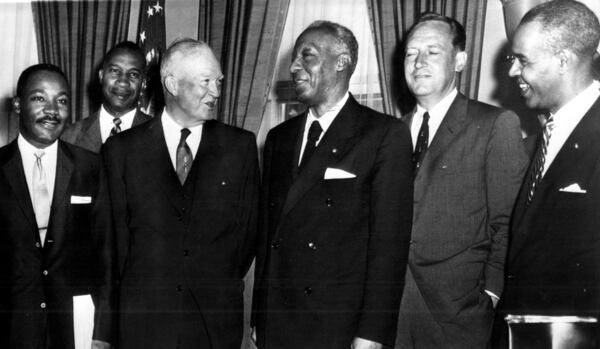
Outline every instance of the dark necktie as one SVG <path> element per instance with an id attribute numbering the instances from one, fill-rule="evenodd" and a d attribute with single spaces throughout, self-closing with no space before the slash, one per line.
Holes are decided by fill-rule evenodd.
<path id="1" fill-rule="evenodd" d="M 319 122 L 315 120 L 312 123 L 309 129 L 307 140 L 303 155 L 299 167 L 300 170 L 305 166 L 309 159 L 315 151 L 317 146 L 317 142 L 320 136 L 323 131 L 321 127 Z"/>
<path id="2" fill-rule="evenodd" d="M 188 128 L 183 128 L 181 131 L 181 135 L 179 143 L 177 147 L 176 158 L 176 172 L 180 182 L 182 185 L 184 184 L 191 167 L 193 160 L 192 152 L 186 142 L 187 138 L 191 132 Z"/>
<path id="3" fill-rule="evenodd" d="M 527 200 L 527 205 L 531 202 L 535 192 L 542 178 L 542 174 L 545 166 L 545 158 L 547 154 L 547 149 L 552 131 L 554 127 L 553 117 L 550 116 L 544 125 L 541 141 L 533 161 L 533 169 L 529 181 L 529 188 Z"/>
<path id="4" fill-rule="evenodd" d="M 114 118 L 113 121 L 114 125 L 112 129 L 111 128 L 110 136 L 113 136 L 120 132 L 121 132 L 120 123 L 121 125 L 122 121 L 120 118 Z"/>
<path id="5" fill-rule="evenodd" d="M 428 113 L 429 112 L 425 112 L 423 116 L 423 120 L 418 134 L 416 145 L 413 155 L 412 162 L 413 160 L 414 170 L 417 171 L 422 163 L 426 150 L 428 149 L 429 133 L 428 121 L 430 117 Z"/>

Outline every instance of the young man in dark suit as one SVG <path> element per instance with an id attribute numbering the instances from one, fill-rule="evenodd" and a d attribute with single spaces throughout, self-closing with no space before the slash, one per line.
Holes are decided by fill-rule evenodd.
<path id="1" fill-rule="evenodd" d="M 120 348 L 189 348 L 240 349 L 243 330 L 243 279 L 254 257 L 259 178 L 255 136 L 249 132 L 212 120 L 217 106 L 223 76 L 218 62 L 207 44 L 191 39 L 183 39 L 168 47 L 161 64 L 161 75 L 166 106 L 161 115 L 129 131 L 109 138 L 102 151 L 107 166 L 117 239 L 120 307 L 119 330 Z"/>
<path id="2" fill-rule="evenodd" d="M 137 109 L 139 100 L 145 81 L 145 72 L 146 62 L 142 50 L 133 42 L 126 41 L 118 44 L 105 55 L 99 74 L 102 92 L 102 104 L 100 109 L 89 116 L 69 126 L 64 132 L 60 139 L 98 153 L 102 145 L 110 136 L 150 120 L 152 118 Z"/>
<path id="3" fill-rule="evenodd" d="M 309 106 L 306 112 L 278 126 L 269 132 L 265 147 L 260 220 L 260 235 L 257 255 L 253 312 L 253 324 L 259 348 L 380 348 L 384 345 L 393 345 L 408 249 L 412 211 L 412 178 L 410 134 L 401 122 L 358 104 L 348 90 L 350 78 L 357 63 L 358 45 L 351 31 L 339 24 L 328 22 L 315 22 L 300 35 L 295 44 L 290 68 L 299 101 Z"/>
<path id="4" fill-rule="evenodd" d="M 396 348 L 485 348 L 490 338 L 495 306 L 503 291 L 504 265 L 508 241 L 509 218 L 526 166 L 526 156 L 521 137 L 519 118 L 514 113 L 469 99 L 456 90 L 456 81 L 467 60 L 465 49 L 466 39 L 464 28 L 456 20 L 430 12 L 419 18 L 408 34 L 405 45 L 404 68 L 407 85 L 417 101 L 415 110 L 403 118 L 411 129 L 414 144 L 415 184 L 414 213 L 406 286 L 400 308 L 399 328 Z"/>
<path id="5" fill-rule="evenodd" d="M 511 240 L 508 257 L 507 286 L 500 310 L 505 314 L 600 316 L 600 84 L 594 79 L 593 62 L 600 38 L 600 25 L 595 14 L 584 5 L 576 1 L 565 0 L 548 2 L 535 7 L 526 14 L 517 28 L 512 43 L 514 59 L 508 75 L 516 79 L 522 96 L 529 107 L 546 112 L 548 116 L 542 134 L 538 135 L 538 146 L 518 198 L 511 227 Z"/>
<path id="6" fill-rule="evenodd" d="M 93 348 L 108 348 L 115 343 L 112 274 L 112 233 L 108 194 L 99 156 L 88 151 L 57 140 L 70 115 L 69 104 L 70 94 L 66 76 L 54 65 L 40 64 L 26 69 L 20 76 L 13 105 L 20 118 L 20 132 L 17 139 L 0 150 L 0 315 L 3 319 L 0 325 L 0 348 L 23 349 L 74 348 L 74 305 L 76 297 L 92 298 L 96 313 L 93 340 Z"/>

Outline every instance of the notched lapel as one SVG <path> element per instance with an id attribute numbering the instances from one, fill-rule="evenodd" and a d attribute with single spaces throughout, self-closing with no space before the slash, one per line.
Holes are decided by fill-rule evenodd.
<path id="1" fill-rule="evenodd" d="M 20 207 L 32 228 L 37 232 L 37 224 L 26 180 L 21 157 L 18 148 L 17 142 L 16 140 L 11 143 L 9 152 L 11 154 L 8 160 L 3 166 L 3 173 L 14 193 L 17 201 Z"/>
<path id="2" fill-rule="evenodd" d="M 453 141 L 457 140 L 457 135 L 464 126 L 467 118 L 468 108 L 468 99 L 459 93 L 448 110 L 429 147 L 426 154 L 422 165 L 418 172 L 419 173 L 427 172 L 429 168 L 436 163 L 437 158 L 445 152 Z"/>
<path id="3" fill-rule="evenodd" d="M 289 190 L 282 212 L 283 218 L 311 188 L 321 182 L 327 167 L 334 167 L 347 153 L 356 142 L 353 141 L 360 131 L 356 129 L 356 120 L 360 117 L 357 102 L 350 98 L 333 122 L 321 140 L 315 152 L 303 169 L 296 177 Z"/>

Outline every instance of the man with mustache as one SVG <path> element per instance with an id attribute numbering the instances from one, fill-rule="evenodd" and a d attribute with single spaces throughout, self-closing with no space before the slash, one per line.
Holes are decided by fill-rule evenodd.
<path id="1" fill-rule="evenodd" d="M 511 227 L 511 241 L 507 263 L 507 286 L 500 309 L 505 314 L 522 314 L 600 316 L 600 84 L 594 79 L 593 62 L 600 39 L 600 24 L 596 15 L 579 1 L 563 0 L 544 3 L 533 8 L 524 16 L 516 30 L 512 41 L 513 61 L 508 75 L 515 78 L 527 105 L 546 114 L 547 118 L 541 134 L 537 135 L 538 146 L 518 198 Z"/>
<path id="2" fill-rule="evenodd" d="M 150 120 L 151 117 L 138 110 L 138 101 L 145 82 L 145 72 L 146 62 L 142 50 L 133 42 L 126 41 L 118 44 L 109 51 L 105 56 L 102 63 L 102 67 L 99 71 L 99 77 L 102 93 L 102 104 L 100 109 L 88 117 L 78 121 L 66 129 L 61 137 L 65 141 L 78 145 L 94 152 L 99 153 L 101 146 L 110 136 Z"/>
<path id="3" fill-rule="evenodd" d="M 119 323 L 119 348 L 189 348 L 240 349 L 243 333 L 243 279 L 254 257 L 259 178 L 256 142 L 252 133 L 212 120 L 217 109 L 223 76 L 219 63 L 208 45 L 192 39 L 184 39 L 174 43 L 166 51 L 161 62 L 161 76 L 166 105 L 161 115 L 131 130 L 109 138 L 103 149 L 103 155 L 107 166 L 117 240 L 120 312 Z"/>
<path id="4" fill-rule="evenodd" d="M 108 348 L 115 343 L 113 282 L 112 273 L 113 239 L 107 187 L 99 155 L 57 139 L 70 116 L 70 93 L 66 77 L 58 67 L 46 63 L 28 67 L 19 78 L 13 106 L 20 119 L 20 131 L 17 139 L 0 150 L 0 347 L 17 349 L 28 348 L 35 349 L 74 348 L 74 303 L 78 300 L 93 300 L 95 311 L 93 348 Z"/>
<path id="5" fill-rule="evenodd" d="M 421 16 L 409 32 L 405 42 L 404 67 L 406 83 L 418 103 L 414 111 L 402 119 L 410 126 L 415 150 L 413 159 L 415 174 L 414 214 L 406 284 L 400 308 L 397 348 L 485 348 L 490 338 L 495 306 L 503 291 L 504 263 L 507 249 L 509 217 L 526 167 L 526 157 L 521 136 L 519 119 L 514 113 L 469 99 L 457 91 L 456 86 L 459 74 L 467 62 L 465 29 L 454 19 L 429 12 Z"/>
<path id="6" fill-rule="evenodd" d="M 406 126 L 399 121 L 360 105 L 348 91 L 350 78 L 357 63 L 358 45 L 351 31 L 336 23 L 320 21 L 310 25 L 296 40 L 290 69 L 299 101 L 308 106 L 308 111 L 270 130 L 265 146 L 259 246 L 257 254 L 253 317 L 258 348 L 310 348 L 349 349 L 380 348 L 393 345 L 406 262 L 412 213 L 412 178 L 410 134 Z"/>

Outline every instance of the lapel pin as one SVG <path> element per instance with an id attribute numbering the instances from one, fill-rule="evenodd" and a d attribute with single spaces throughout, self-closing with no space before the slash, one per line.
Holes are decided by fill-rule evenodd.
<path id="1" fill-rule="evenodd" d="M 221 186 L 226 186 L 226 181 L 222 181 L 221 184 Z"/>
<path id="2" fill-rule="evenodd" d="M 578 143 L 575 143 L 574 146 L 575 149 L 578 149 L 579 147 Z"/>
<path id="3" fill-rule="evenodd" d="M 333 148 L 332 151 L 333 154 L 336 154 L 338 150 L 336 149 L 338 148 Z"/>

